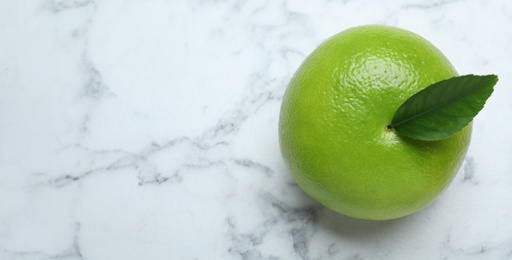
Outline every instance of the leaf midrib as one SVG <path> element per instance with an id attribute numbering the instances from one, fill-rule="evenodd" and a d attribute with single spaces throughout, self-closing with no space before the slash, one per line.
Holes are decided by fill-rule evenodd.
<path id="1" fill-rule="evenodd" d="M 459 96 L 456 98 L 449 99 L 449 100 L 441 105 L 436 106 L 418 114 L 416 114 L 413 116 L 401 121 L 397 124 L 391 124 L 392 129 L 393 128 L 397 128 L 395 127 L 398 126 L 408 122 L 424 115 L 433 111 L 434 110 L 444 107 L 451 104 L 455 101 L 459 100 L 471 95 L 481 89 L 482 88 L 477 88 L 475 91 L 469 92 L 466 94 L 462 96 Z"/>

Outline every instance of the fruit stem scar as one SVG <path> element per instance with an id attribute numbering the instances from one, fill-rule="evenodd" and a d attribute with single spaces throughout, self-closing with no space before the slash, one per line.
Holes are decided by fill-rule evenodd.
<path id="1" fill-rule="evenodd" d="M 386 131 L 391 132 L 393 128 L 394 127 L 390 124 L 391 125 L 387 125 L 385 128 Z"/>

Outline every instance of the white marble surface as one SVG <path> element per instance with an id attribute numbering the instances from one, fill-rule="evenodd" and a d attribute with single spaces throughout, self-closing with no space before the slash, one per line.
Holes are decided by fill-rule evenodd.
<path id="1" fill-rule="evenodd" d="M 172 1 L 0 0 L 0 259 L 17 260 L 246 259 L 512 259 L 512 2 L 507 0 L 321 1 L 248 1 L 178 0 Z M 431 41 L 444 52 L 461 74 L 499 74 L 500 80 L 493 95 L 474 123 L 473 140 L 463 167 L 450 187 L 434 204 L 419 213 L 397 220 L 378 222 L 351 219 L 329 211 L 312 200 L 296 186 L 282 160 L 277 142 L 277 122 L 281 98 L 292 73 L 316 46 L 331 35 L 353 26 L 374 23 L 393 25 L 412 30 Z"/>

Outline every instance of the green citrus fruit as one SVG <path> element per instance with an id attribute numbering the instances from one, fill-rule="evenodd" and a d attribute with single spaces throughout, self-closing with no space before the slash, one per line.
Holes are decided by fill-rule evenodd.
<path id="1" fill-rule="evenodd" d="M 456 71 L 444 55 L 428 41 L 411 32 L 393 27 L 373 25 L 352 28 L 337 34 L 320 45 L 302 64 L 291 80 L 283 98 L 279 123 L 279 139 L 283 157 L 292 175 L 301 188 L 312 197 L 330 209 L 352 217 L 379 220 L 398 218 L 410 214 L 427 206 L 448 186 L 460 167 L 468 147 L 471 134 L 471 124 L 447 139 L 440 141 L 419 141 L 403 137 L 387 128 L 395 112 L 402 103 L 416 92 L 434 83 L 457 75 Z"/>

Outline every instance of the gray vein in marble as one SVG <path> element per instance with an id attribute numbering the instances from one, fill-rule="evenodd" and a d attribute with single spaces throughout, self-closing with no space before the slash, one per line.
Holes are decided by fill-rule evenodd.
<path id="1" fill-rule="evenodd" d="M 151 177 L 143 175 L 139 170 L 139 185 L 151 184 L 174 183 L 178 183 L 182 181 L 181 171 L 188 169 L 202 169 L 223 164 L 222 161 L 208 159 L 207 157 L 197 153 L 197 151 L 207 152 L 215 146 L 204 145 L 201 140 L 193 140 L 188 137 L 182 137 L 175 139 L 161 145 L 156 143 L 152 143 L 149 149 L 148 149 L 138 156 L 143 161 L 147 161 L 152 156 L 160 152 L 164 152 L 180 144 L 184 144 L 191 149 L 190 159 L 179 164 L 176 168 L 171 170 L 170 174 L 161 172 L 154 172 Z"/>
<path id="2" fill-rule="evenodd" d="M 151 184 L 157 184 L 159 185 L 165 183 L 169 184 L 170 183 L 181 183 L 183 178 L 178 172 L 175 173 L 170 176 L 166 176 L 161 173 L 154 173 L 153 178 L 148 180 L 147 177 L 143 176 L 139 171 L 138 180 L 139 180 L 138 185 L 141 186 Z"/>
<path id="3" fill-rule="evenodd" d="M 294 225 L 290 232 L 293 242 L 293 247 L 297 255 L 298 255 L 303 259 L 309 259 L 309 240 L 313 231 L 310 227 L 318 221 L 319 216 L 318 212 L 320 208 L 319 206 L 295 208 L 291 208 L 279 201 L 273 196 L 268 193 L 263 196 L 279 212 L 279 216 L 285 223 L 293 223 Z M 271 223 L 274 220 L 270 220 Z"/>
<path id="4" fill-rule="evenodd" d="M 268 166 L 258 162 L 248 159 L 233 159 L 234 163 L 237 165 L 243 166 L 244 167 L 253 169 L 257 171 L 263 172 L 267 177 L 272 177 L 274 174 L 274 172 L 271 167 Z"/>
<path id="5" fill-rule="evenodd" d="M 85 54 L 84 52 L 85 73 L 87 76 L 87 81 L 84 87 L 84 95 L 93 99 L 97 100 L 107 95 L 113 95 L 109 90 L 108 86 L 103 82 L 102 77 L 100 72 L 92 63 L 88 57 L 87 51 Z"/>
<path id="6" fill-rule="evenodd" d="M 123 158 L 107 166 L 103 167 L 96 168 L 75 174 L 66 174 L 56 178 L 48 180 L 47 183 L 49 185 L 57 188 L 61 188 L 75 182 L 80 181 L 93 174 L 106 171 L 119 169 L 123 168 L 127 168 L 133 166 L 132 164 L 119 164 L 125 158 Z M 36 185 L 39 186 L 41 185 Z"/>
<path id="7" fill-rule="evenodd" d="M 83 260 L 85 259 L 82 254 L 82 251 L 80 245 L 79 238 L 80 240 L 79 233 L 80 235 L 81 224 L 77 222 L 75 225 L 74 231 L 73 244 L 67 249 L 63 252 L 57 255 L 49 257 L 49 259 L 53 260 L 54 258 L 55 260 L 62 259 L 67 259 L 71 258 L 79 260 Z"/>
<path id="8" fill-rule="evenodd" d="M 230 143 L 227 138 L 230 138 L 238 132 L 240 128 L 250 115 L 255 113 L 269 102 L 276 101 L 278 100 L 269 91 L 263 90 L 263 91 L 247 99 L 243 100 L 237 108 L 235 108 L 231 114 L 224 118 L 220 119 L 216 125 L 205 131 L 203 135 L 198 138 L 202 147 L 207 148 L 219 145 L 227 145 Z"/>
<path id="9" fill-rule="evenodd" d="M 224 161 L 212 161 L 203 159 L 198 162 L 192 163 L 184 163 L 180 165 L 173 170 L 169 171 L 170 173 L 161 172 L 155 171 L 150 171 L 144 170 L 140 170 L 137 177 L 139 186 L 155 184 L 161 185 L 162 184 L 180 184 L 183 180 L 183 176 L 182 171 L 189 169 L 204 169 L 209 168 L 213 166 L 220 165 L 224 166 Z"/>
<path id="10" fill-rule="evenodd" d="M 195 154 L 191 154 L 193 161 L 187 161 L 183 162 L 175 169 L 169 173 L 157 172 L 149 170 L 151 177 L 142 174 L 143 168 L 145 172 L 148 169 L 144 165 L 152 156 L 158 153 L 167 151 L 179 145 L 185 145 L 193 150 L 206 151 L 214 147 L 199 140 L 193 140 L 188 137 L 180 137 L 162 144 L 158 144 L 154 142 L 140 152 L 136 154 L 129 153 L 122 150 L 95 150 L 84 147 L 78 144 L 64 148 L 63 151 L 70 149 L 74 149 L 97 156 L 114 155 L 115 159 L 102 165 L 91 165 L 90 169 L 82 172 L 65 174 L 56 178 L 51 179 L 46 182 L 52 186 L 62 187 L 74 182 L 79 181 L 93 174 L 125 168 L 130 168 L 139 169 L 139 173 L 137 177 L 139 181 L 139 185 L 151 184 L 176 183 L 181 181 L 180 171 L 184 169 L 197 168 L 205 168 L 222 163 L 218 161 L 207 159 L 207 157 Z"/>
<path id="11" fill-rule="evenodd" d="M 93 0 L 50 0 L 52 1 L 48 1 L 47 6 L 48 9 L 56 13 L 64 11 L 71 9 L 81 8 L 93 3 Z"/>
<path id="12" fill-rule="evenodd" d="M 94 150 L 77 145 L 72 145 L 74 146 L 69 146 L 62 149 L 61 152 L 71 149 L 76 149 L 83 152 L 92 154 L 95 156 L 115 155 L 119 154 L 121 156 L 115 160 L 105 165 L 100 165 L 98 166 L 94 165 L 88 170 L 76 173 L 70 173 L 64 174 L 58 177 L 49 179 L 46 182 L 46 184 L 51 186 L 60 188 L 77 181 L 80 181 L 92 174 L 100 172 L 119 169 L 124 168 L 133 167 L 135 161 L 139 159 L 137 155 L 133 155 L 125 152 L 121 150 Z M 40 183 L 36 186 L 44 185 L 44 183 Z"/>
<path id="13" fill-rule="evenodd" d="M 278 200 L 275 196 L 268 192 L 264 192 L 258 196 L 263 202 L 265 206 L 265 211 L 267 211 L 269 205 L 273 210 L 274 214 L 268 217 L 260 227 L 247 234 L 243 234 L 237 231 L 236 220 L 228 218 L 227 222 L 232 240 L 232 245 L 228 251 L 239 255 L 244 259 L 261 259 L 261 252 L 258 251 L 258 247 L 273 228 L 284 225 L 286 226 L 296 255 L 303 259 L 309 259 L 309 240 L 314 230 L 313 225 L 318 221 L 320 206 L 292 207 Z"/>
<path id="14" fill-rule="evenodd" d="M 293 247 L 296 253 L 304 260 L 309 259 L 309 254 L 307 242 L 308 242 L 308 233 L 303 229 L 292 229 L 290 233 L 291 233 L 293 240 Z"/>
<path id="15" fill-rule="evenodd" d="M 18 258 L 26 259 L 30 257 L 38 257 L 41 259 L 47 258 L 51 256 L 39 251 L 18 251 L 8 250 L 1 248 L 0 247 L 0 252 L 3 252 L 4 254 L 9 256 L 9 258 L 14 259 L 20 259 Z"/>
<path id="16" fill-rule="evenodd" d="M 313 224 L 317 221 L 319 216 L 318 210 L 322 207 L 318 205 L 314 206 L 302 207 L 296 208 L 290 207 L 286 204 L 278 200 L 275 196 L 270 193 L 265 193 L 260 196 L 266 203 L 271 205 L 273 208 L 277 210 L 278 215 L 279 216 L 273 219 L 269 219 L 269 223 L 277 222 L 281 220 L 287 223 L 301 222 L 305 225 Z"/>
<path id="17" fill-rule="evenodd" d="M 486 258 L 486 255 L 493 253 L 495 249 L 502 247 L 509 247 L 511 246 L 506 244 L 498 245 L 494 244 L 488 241 L 484 240 L 475 243 L 471 246 L 463 247 L 454 246 L 450 233 L 448 233 L 446 240 L 442 244 L 441 254 L 444 254 L 444 252 L 448 252 L 449 257 L 445 257 L 442 259 L 451 259 L 451 257 L 457 256 L 463 259 L 467 258 L 472 257 Z"/>
<path id="18" fill-rule="evenodd" d="M 298 50 L 293 49 L 286 47 L 284 47 L 279 50 L 280 55 L 286 60 L 288 61 L 290 60 L 290 56 L 295 55 L 297 55 L 301 61 L 302 60 L 303 60 L 308 56 L 302 52 Z"/>
<path id="19" fill-rule="evenodd" d="M 450 0 L 452 1 L 444 0 L 446 1 L 430 2 L 423 4 L 407 4 L 401 7 L 407 9 L 413 8 L 426 9 L 430 9 L 439 7 L 454 3 L 459 2 L 464 0 Z"/>
<path id="20" fill-rule="evenodd" d="M 335 255 L 340 252 L 340 250 L 336 244 L 335 243 L 331 243 L 328 248 L 327 251 L 328 255 L 332 256 Z"/>
<path id="21" fill-rule="evenodd" d="M 265 234 L 241 234 L 237 232 L 235 223 L 231 219 L 227 219 L 227 223 L 232 241 L 233 245 L 228 249 L 228 252 L 233 253 L 239 254 L 239 255 L 243 260 L 258 259 L 262 258 L 261 252 L 254 248 L 262 243 L 262 238 Z"/>
<path id="22" fill-rule="evenodd" d="M 464 174 L 463 181 L 466 182 L 470 182 L 474 184 L 478 184 L 478 182 L 475 178 L 475 163 L 473 158 L 468 156 L 466 156 L 465 161 L 464 170 Z"/>
<path id="23" fill-rule="evenodd" d="M 68 248 L 57 254 L 51 254 L 40 251 L 19 251 L 7 250 L 0 247 L 0 251 L 5 253 L 10 256 L 14 258 L 25 257 L 30 257 L 31 259 L 35 257 L 38 259 L 56 260 L 63 259 L 69 259 L 84 260 L 81 249 L 79 239 L 79 235 L 81 227 L 80 223 L 76 222 L 75 225 L 74 232 L 73 241 L 72 245 Z"/>

